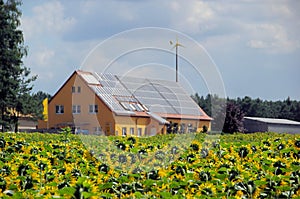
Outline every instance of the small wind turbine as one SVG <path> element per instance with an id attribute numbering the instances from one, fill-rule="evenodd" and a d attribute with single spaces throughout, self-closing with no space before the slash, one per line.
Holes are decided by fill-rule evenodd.
<path id="1" fill-rule="evenodd" d="M 171 46 L 172 45 L 174 44 L 173 48 L 172 49 L 176 48 L 176 82 L 178 82 L 178 47 L 180 46 L 181 47 L 185 47 L 183 45 L 178 42 L 178 37 L 176 37 L 176 43 L 175 44 L 171 41 L 169 41 Z"/>

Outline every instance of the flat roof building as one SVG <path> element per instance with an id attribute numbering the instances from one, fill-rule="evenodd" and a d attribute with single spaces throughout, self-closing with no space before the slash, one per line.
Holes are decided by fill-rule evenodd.
<path id="1" fill-rule="evenodd" d="M 250 133 L 253 132 L 270 132 L 287 133 L 291 133 L 295 134 L 296 133 L 300 133 L 300 122 L 284 119 L 267 118 L 253 117 L 244 117 L 244 125 L 245 131 Z"/>

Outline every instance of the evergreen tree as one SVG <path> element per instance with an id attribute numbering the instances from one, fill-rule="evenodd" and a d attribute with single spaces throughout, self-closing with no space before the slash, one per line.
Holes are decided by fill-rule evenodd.
<path id="1" fill-rule="evenodd" d="M 244 115 L 240 108 L 232 102 L 230 102 L 227 104 L 226 111 L 226 116 L 223 128 L 223 132 L 227 133 L 242 132 L 244 131 L 243 124 L 243 119 Z"/>
<path id="2" fill-rule="evenodd" d="M 228 98 L 227 101 L 229 105 L 231 103 L 237 107 L 237 111 L 241 111 L 245 116 L 256 117 L 279 118 L 288 119 L 298 121 L 300 121 L 300 101 L 291 100 L 289 96 L 286 100 L 282 101 L 272 101 L 262 100 L 258 98 L 256 99 L 251 99 L 251 97 L 246 96 L 243 98 L 232 99 Z M 228 118 L 228 110 L 231 106 L 227 107 L 227 113 L 222 105 L 224 104 L 224 100 L 215 95 L 208 94 L 205 98 L 202 96 L 200 97 L 196 92 L 195 96 L 192 96 L 195 101 L 209 116 L 213 117 L 212 124 L 212 129 L 217 130 L 222 129 L 223 125 L 222 120 L 223 122 L 225 111 L 227 115 L 225 122 L 229 123 Z"/>
<path id="3" fill-rule="evenodd" d="M 32 95 L 32 96 L 34 100 L 33 100 L 36 105 L 35 104 L 35 109 L 30 111 L 34 113 L 35 118 L 40 119 L 44 119 L 43 116 L 43 108 L 44 108 L 42 103 L 45 98 L 48 98 L 48 100 L 51 100 L 51 95 L 42 91 L 38 91 L 38 92 Z"/>
<path id="4" fill-rule="evenodd" d="M 251 109 L 253 104 L 252 104 L 253 102 L 251 98 L 252 97 L 246 96 L 241 100 L 241 102 L 240 107 L 241 105 L 241 110 L 246 114 L 244 115 L 251 116 L 249 115 L 247 114 L 250 112 L 250 108 Z"/>
<path id="5" fill-rule="evenodd" d="M 293 119 L 300 122 L 300 101 L 297 105 L 295 113 L 295 118 Z"/>
<path id="6" fill-rule="evenodd" d="M 18 128 L 17 124 L 20 114 L 27 113 L 32 101 L 30 94 L 32 87 L 31 83 L 37 78 L 35 77 L 30 77 L 30 70 L 26 67 L 23 64 L 22 58 L 27 55 L 27 49 L 24 44 L 23 33 L 19 28 L 20 24 L 21 11 L 18 7 L 21 5 L 21 1 L 17 0 L 8 0 L 6 1 L 0 0 L 0 124 L 2 127 L 2 132 L 8 129 L 10 125 L 15 125 L 15 132 Z"/>

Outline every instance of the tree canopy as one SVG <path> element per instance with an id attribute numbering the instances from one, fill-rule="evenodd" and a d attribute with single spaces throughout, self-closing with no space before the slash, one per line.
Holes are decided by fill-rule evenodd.
<path id="1" fill-rule="evenodd" d="M 259 98 L 253 99 L 248 96 L 243 97 L 245 98 L 240 98 L 232 99 L 228 98 L 223 100 L 227 101 L 226 111 L 222 110 L 226 116 L 223 128 L 223 131 L 231 132 L 234 131 L 242 131 L 242 118 L 244 118 L 240 116 L 259 117 L 275 118 L 288 119 L 298 121 L 300 121 L 300 101 L 292 100 L 288 97 L 285 100 L 281 101 L 280 100 L 274 101 L 263 100 Z M 192 97 L 197 104 L 210 116 L 212 116 L 211 112 L 212 108 L 212 104 L 216 104 L 215 101 L 220 99 L 218 96 L 209 94 L 205 97 L 196 93 L 195 95 L 192 95 Z M 234 128 L 238 126 L 240 128 Z"/>
<path id="2" fill-rule="evenodd" d="M 36 76 L 30 76 L 30 69 L 24 66 L 22 58 L 27 55 L 27 48 L 24 44 L 23 32 L 19 29 L 20 23 L 21 12 L 19 8 L 21 1 L 17 0 L 5 0 L 7 1 L 0 0 L 0 123 L 3 132 L 8 129 L 14 124 L 16 132 L 18 129 L 18 118 L 23 114 L 30 114 L 35 112 L 33 109 L 35 108 L 33 99 L 31 95 L 31 91 L 33 86 L 32 83 L 36 78 Z"/>

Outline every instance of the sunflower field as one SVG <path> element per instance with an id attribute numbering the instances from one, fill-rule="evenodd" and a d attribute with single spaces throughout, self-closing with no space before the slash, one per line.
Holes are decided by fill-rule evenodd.
<path id="1" fill-rule="evenodd" d="M 211 136 L 204 134 L 159 135 L 147 138 L 129 137 L 108 137 L 88 135 L 75 135 L 64 132 L 59 134 L 23 133 L 0 133 L 0 198 L 120 198 L 275 198 L 300 198 L 300 135 L 269 133 L 218 135 Z"/>

